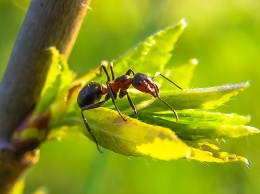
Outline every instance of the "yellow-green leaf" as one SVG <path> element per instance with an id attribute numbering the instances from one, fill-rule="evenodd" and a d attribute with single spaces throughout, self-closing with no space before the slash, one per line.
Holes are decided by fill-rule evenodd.
<path id="1" fill-rule="evenodd" d="M 158 126 L 151 125 L 147 124 L 135 119 L 125 116 L 126 122 L 121 118 L 117 112 L 109 109 L 103 108 L 97 108 L 99 109 L 85 111 L 84 113 L 90 125 L 93 134 L 97 140 L 100 145 L 117 153 L 130 156 L 149 156 L 165 160 L 176 159 L 186 157 L 187 153 L 189 153 L 189 147 L 176 136 L 170 129 Z M 91 138 L 91 137 L 86 130 L 86 134 Z"/>

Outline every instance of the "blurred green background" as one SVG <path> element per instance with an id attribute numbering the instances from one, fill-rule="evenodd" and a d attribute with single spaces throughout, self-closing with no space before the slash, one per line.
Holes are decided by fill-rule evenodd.
<path id="1" fill-rule="evenodd" d="M 182 18 L 186 19 L 188 25 L 176 46 L 171 63 L 175 65 L 181 65 L 191 58 L 197 58 L 199 62 L 191 87 L 202 87 L 241 82 L 251 80 L 253 85 L 234 99 L 218 110 L 229 113 L 234 112 L 244 115 L 252 115 L 251 125 L 260 128 L 260 122 L 259 104 L 260 94 L 259 86 L 260 82 L 260 0 L 214 0 L 210 1 L 200 0 L 196 1 L 188 0 L 181 1 L 171 0 L 117 0 L 111 1 L 99 0 L 93 0 L 83 25 L 69 61 L 70 66 L 79 76 L 99 65 L 101 60 L 111 60 L 117 58 L 136 44 L 151 34 L 163 28 L 174 24 Z M 51 141 L 41 146 L 41 153 L 39 162 L 27 173 L 25 184 L 25 193 L 32 193 L 38 189 L 51 193 L 85 193 L 96 194 L 111 193 L 116 194 L 167 193 L 217 193 L 223 194 L 240 193 L 260 193 L 260 176 L 259 135 L 238 139 L 229 139 L 217 143 L 222 149 L 248 158 L 251 163 L 251 170 L 241 163 L 219 164 L 205 163 L 183 160 L 165 162 L 148 158 L 125 157 L 106 150 L 104 154 L 99 154 L 94 144 L 84 137 L 64 139 L 60 141 Z M 5 69 L 17 35 L 24 19 L 28 5 L 28 0 L 0 0 L 0 78 L 2 78 Z"/>

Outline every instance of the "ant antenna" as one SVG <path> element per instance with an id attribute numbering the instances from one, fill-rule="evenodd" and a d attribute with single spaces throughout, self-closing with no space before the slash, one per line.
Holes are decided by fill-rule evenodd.
<path id="1" fill-rule="evenodd" d="M 163 100 L 158 96 L 157 97 L 158 99 L 171 109 L 174 114 L 176 118 L 176 122 L 180 121 L 179 120 L 178 114 L 176 112 L 168 103 Z"/>
<path id="2" fill-rule="evenodd" d="M 94 141 L 96 144 L 96 146 L 99 152 L 102 153 L 103 153 L 99 147 L 98 143 L 94 135 L 93 135 L 89 126 L 86 119 L 83 114 L 83 112 L 81 109 L 81 115 L 85 125 L 88 131 L 92 137 Z"/>
<path id="3" fill-rule="evenodd" d="M 183 89 L 171 80 L 163 75 L 159 72 L 156 72 L 154 77 L 152 77 L 152 79 L 157 76 L 160 75 L 161 76 L 173 84 L 181 90 L 183 90 Z"/>
<path id="4" fill-rule="evenodd" d="M 178 119 L 178 115 L 174 109 L 166 102 L 160 98 L 158 89 L 156 85 L 154 84 L 156 83 L 152 83 L 154 87 L 155 93 L 157 98 L 162 102 L 169 108 L 171 109 L 174 114 L 176 118 L 176 122 L 178 122 L 179 118 Z M 162 77 L 164 77 L 168 80 L 173 83 L 173 82 L 164 76 Z M 176 85 L 175 83 L 174 85 Z M 178 85 L 177 87 L 179 87 Z"/>

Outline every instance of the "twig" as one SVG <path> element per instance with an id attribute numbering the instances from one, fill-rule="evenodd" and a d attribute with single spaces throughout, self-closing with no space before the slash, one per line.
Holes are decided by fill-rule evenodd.
<path id="1" fill-rule="evenodd" d="M 45 81 L 50 64 L 49 61 L 49 56 L 45 50 L 54 45 L 64 56 L 66 60 L 68 58 L 89 5 L 90 0 L 32 0 L 25 19 L 17 39 L 6 71 L 0 86 L 0 152 L 0 193 L 8 193 L 11 187 L 23 171 L 27 167 L 35 160 L 35 156 L 34 152 L 18 155 L 13 151 L 13 147 L 9 141 L 14 131 L 34 107 L 39 97 Z M 28 158 L 28 155 L 33 156 Z"/>

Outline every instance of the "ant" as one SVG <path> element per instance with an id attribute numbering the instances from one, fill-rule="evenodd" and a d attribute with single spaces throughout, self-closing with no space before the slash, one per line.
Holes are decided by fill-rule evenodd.
<path id="1" fill-rule="evenodd" d="M 131 69 L 128 70 L 125 75 L 115 78 L 113 66 L 112 61 L 110 64 L 110 68 L 112 79 L 110 77 L 107 70 L 107 63 L 103 63 L 100 67 L 100 71 L 99 75 L 101 75 L 102 69 L 105 73 L 107 78 L 106 85 L 102 84 L 102 85 L 96 82 L 91 82 L 85 86 L 81 89 L 78 95 L 77 101 L 78 105 L 81 109 L 81 115 L 83 120 L 86 127 L 96 144 L 98 150 L 101 154 L 103 152 L 99 148 L 98 143 L 96 139 L 92 133 L 89 125 L 83 113 L 86 110 L 97 108 L 103 106 L 105 102 L 111 99 L 117 111 L 123 120 L 126 121 L 116 104 L 115 101 L 117 98 L 117 93 L 120 99 L 126 96 L 133 111 L 136 116 L 137 114 L 137 110 L 128 93 L 127 90 L 131 85 L 138 90 L 142 92 L 147 93 L 158 99 L 162 102 L 169 108 L 171 109 L 174 114 L 176 118 L 176 123 L 178 120 L 178 116 L 174 109 L 166 102 L 161 99 L 159 95 L 159 90 L 158 86 L 154 83 L 153 78 L 155 77 L 151 77 L 142 73 L 136 73 Z M 182 88 L 169 79 L 163 75 L 158 72 L 155 76 L 161 76 L 173 84 L 177 87 L 182 90 Z M 100 101 L 103 94 L 105 97 L 103 101 Z M 133 78 L 129 76 L 132 74 Z"/>

